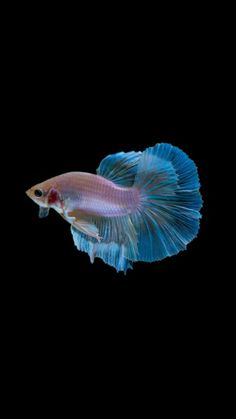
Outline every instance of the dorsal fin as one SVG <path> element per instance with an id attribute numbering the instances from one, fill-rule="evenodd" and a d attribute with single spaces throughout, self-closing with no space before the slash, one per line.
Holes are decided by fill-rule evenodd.
<path id="1" fill-rule="evenodd" d="M 121 152 L 111 155 L 109 155 L 102 160 L 97 170 L 97 174 L 107 179 L 112 181 L 117 184 L 123 186 L 132 186 L 137 172 L 137 166 L 139 162 L 142 152 L 136 152 L 132 151 L 127 153 Z"/>

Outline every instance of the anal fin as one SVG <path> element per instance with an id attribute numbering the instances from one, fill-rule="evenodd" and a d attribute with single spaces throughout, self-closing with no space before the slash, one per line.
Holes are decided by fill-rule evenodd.
<path id="1" fill-rule="evenodd" d="M 96 257 L 101 258 L 104 262 L 113 267 L 118 271 L 127 271 L 127 269 L 132 268 L 132 262 L 138 260 L 138 253 L 137 234 L 129 216 L 123 217 L 108 218 L 96 217 L 91 217 L 90 222 L 90 233 L 95 233 L 94 225 L 101 236 L 101 240 L 96 239 L 83 230 L 82 229 L 84 226 L 78 225 L 77 229 L 72 222 L 71 230 L 75 244 L 78 249 L 87 253 L 90 257 L 92 264 Z M 93 226 L 91 232 L 91 225 Z M 87 230 L 87 225 L 85 227 Z"/>

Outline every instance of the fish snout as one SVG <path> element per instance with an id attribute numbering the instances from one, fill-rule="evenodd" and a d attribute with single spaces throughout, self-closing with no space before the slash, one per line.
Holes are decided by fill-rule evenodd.
<path id="1" fill-rule="evenodd" d="M 34 189 L 32 188 L 29 189 L 25 191 L 26 194 L 29 198 L 34 200 Z"/>
<path id="2" fill-rule="evenodd" d="M 31 189 L 29 189 L 25 191 L 26 195 L 29 197 L 31 197 L 32 192 Z"/>

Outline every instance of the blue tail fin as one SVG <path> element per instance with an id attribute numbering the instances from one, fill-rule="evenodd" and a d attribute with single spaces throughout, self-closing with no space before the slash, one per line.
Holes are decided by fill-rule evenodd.
<path id="1" fill-rule="evenodd" d="M 140 190 L 141 197 L 139 209 L 131 218 L 138 235 L 138 260 L 151 262 L 152 261 L 160 260 L 168 256 L 172 256 L 185 249 L 187 244 L 197 235 L 199 228 L 199 220 L 202 216 L 199 212 L 202 206 L 202 199 L 199 191 L 200 185 L 195 163 L 181 150 L 169 144 L 157 144 L 155 147 L 149 148 L 142 154 L 137 167 L 137 174 L 133 185 Z"/>

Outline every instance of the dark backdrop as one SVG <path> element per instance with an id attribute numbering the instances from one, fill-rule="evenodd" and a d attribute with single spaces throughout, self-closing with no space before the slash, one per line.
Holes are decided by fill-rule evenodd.
<path id="1" fill-rule="evenodd" d="M 208 131 L 203 123 L 187 113 L 185 107 L 182 115 L 178 107 L 167 115 L 156 116 L 155 121 L 142 121 L 137 118 L 125 115 L 115 105 L 114 116 L 107 105 L 102 111 L 97 103 L 97 112 L 85 111 L 82 107 L 74 109 L 75 104 L 65 103 L 68 99 L 54 100 L 49 105 L 45 96 L 45 101 L 33 99 L 31 105 L 27 105 L 26 114 L 20 122 L 21 137 L 17 149 L 21 157 L 20 164 L 21 168 L 16 177 L 18 207 L 21 215 L 20 221 L 23 240 L 17 250 L 17 256 L 23 269 L 23 282 L 19 283 L 20 288 L 25 288 L 25 293 L 31 293 L 38 300 L 53 303 L 65 298 L 67 302 L 72 299 L 77 306 L 77 299 L 83 301 L 85 296 L 95 298 L 97 302 L 106 295 L 108 300 L 126 298 L 133 300 L 142 306 L 150 300 L 156 304 L 159 298 L 168 302 L 190 304 L 201 296 L 203 301 L 212 279 L 208 274 L 212 251 L 210 242 L 211 215 L 210 217 L 211 192 L 209 188 L 209 179 L 211 175 L 209 168 Z M 77 251 L 73 243 L 69 225 L 53 210 L 46 219 L 38 219 L 38 208 L 25 194 L 25 190 L 39 182 L 68 171 L 85 171 L 94 173 L 100 162 L 106 155 L 120 151 L 143 150 L 157 142 L 168 142 L 183 149 L 197 164 L 202 185 L 204 204 L 202 211 L 203 216 L 199 236 L 188 247 L 186 251 L 157 263 L 135 263 L 133 271 L 128 271 L 126 277 L 98 259 L 92 265 L 87 254 Z"/>
<path id="2" fill-rule="evenodd" d="M 181 51 L 173 38 L 169 48 L 159 45 L 157 50 L 148 51 L 142 47 L 142 59 L 138 46 L 120 50 L 118 40 L 101 48 L 94 37 L 87 48 L 81 44 L 76 50 L 74 44 L 65 43 L 62 38 L 45 37 L 35 34 L 31 37 L 22 30 L 20 38 L 15 37 L 11 52 L 13 59 L 9 71 L 11 82 L 8 98 L 13 116 L 9 124 L 7 147 L 9 151 L 11 189 L 13 193 L 12 218 L 20 221 L 11 223 L 10 245 L 11 257 L 10 270 L 14 273 L 11 277 L 12 298 L 16 300 L 19 313 L 37 323 L 47 319 L 52 324 L 55 319 L 56 328 L 65 317 L 68 324 L 78 322 L 82 326 L 88 315 L 96 321 L 96 315 L 104 312 L 104 319 L 109 320 L 111 312 L 122 318 L 128 312 L 140 319 L 148 312 L 147 324 L 160 318 L 188 322 L 189 318 L 197 321 L 207 309 L 217 287 L 212 268 L 216 243 L 213 226 L 214 212 L 214 185 L 212 171 L 216 138 L 211 114 L 214 97 L 211 82 L 211 67 L 207 66 L 206 52 L 194 48 L 194 39 L 191 47 Z M 73 243 L 69 225 L 53 210 L 46 219 L 38 219 L 38 207 L 25 195 L 25 191 L 34 184 L 64 172 L 76 170 L 94 173 L 100 162 L 106 155 L 120 151 L 143 150 L 157 142 L 168 142 L 181 148 L 195 161 L 199 169 L 204 205 L 202 211 L 203 216 L 198 238 L 191 243 L 186 251 L 157 263 L 136 263 L 133 270 L 125 276 L 97 259 L 91 264 L 87 255 L 77 251 Z"/>
<path id="3" fill-rule="evenodd" d="M 8 287 L 2 294 L 5 303 L 4 313 L 12 368 L 19 372 L 19 388 L 22 388 L 22 377 L 26 377 L 30 387 L 40 376 L 44 389 L 51 374 L 55 380 L 66 385 L 71 379 L 62 380 L 63 376 L 75 371 L 73 379 L 82 376 L 81 387 L 88 380 L 90 386 L 95 377 L 88 374 L 89 366 L 98 370 L 96 389 L 100 388 L 103 376 L 103 358 L 111 368 L 110 375 L 124 361 L 133 366 L 134 376 L 138 378 L 141 364 L 144 372 L 157 370 L 151 379 L 143 380 L 142 386 L 159 376 L 159 369 L 163 369 L 163 381 L 172 382 L 175 375 L 174 387 L 178 390 L 184 367 L 187 386 L 196 375 L 203 382 L 210 363 L 213 369 L 208 373 L 214 378 L 214 337 L 221 323 L 221 291 L 223 276 L 216 276 L 220 269 L 220 259 L 215 251 L 219 248 L 219 221 L 216 217 L 218 183 L 212 169 L 218 165 L 217 155 L 219 142 L 218 121 L 214 113 L 217 102 L 217 91 L 211 57 L 214 48 L 212 40 L 198 40 L 203 28 L 199 24 L 189 37 L 190 28 L 181 32 L 182 25 L 176 20 L 177 28 L 167 38 L 171 25 L 166 26 L 161 34 L 156 34 L 156 22 L 151 38 L 155 43 L 148 48 L 149 41 L 144 42 L 141 27 L 121 42 L 120 25 L 111 40 L 108 32 L 80 29 L 81 21 L 65 31 L 63 18 L 58 23 L 59 28 L 55 28 L 57 22 L 53 15 L 47 30 L 45 22 L 34 29 L 34 19 L 27 19 L 28 25 L 19 23 L 8 52 L 6 86 L 8 90 L 4 107 L 8 114 L 6 136 L 3 143 L 6 150 L 6 166 L 4 170 L 9 198 L 3 200 L 4 215 L 1 223 L 8 236 L 1 256 L 6 255 L 7 269 L 2 272 L 2 283 Z M 185 252 L 156 263 L 135 263 L 133 271 L 128 271 L 126 277 L 98 259 L 91 265 L 88 256 L 74 247 L 69 225 L 53 210 L 46 219 L 38 219 L 38 207 L 25 195 L 25 191 L 34 184 L 64 172 L 75 170 L 94 173 L 100 162 L 106 155 L 120 151 L 142 150 L 162 140 L 182 148 L 198 165 L 204 203 L 199 237 L 190 244 Z M 120 380 L 127 382 L 125 374 Z"/>

